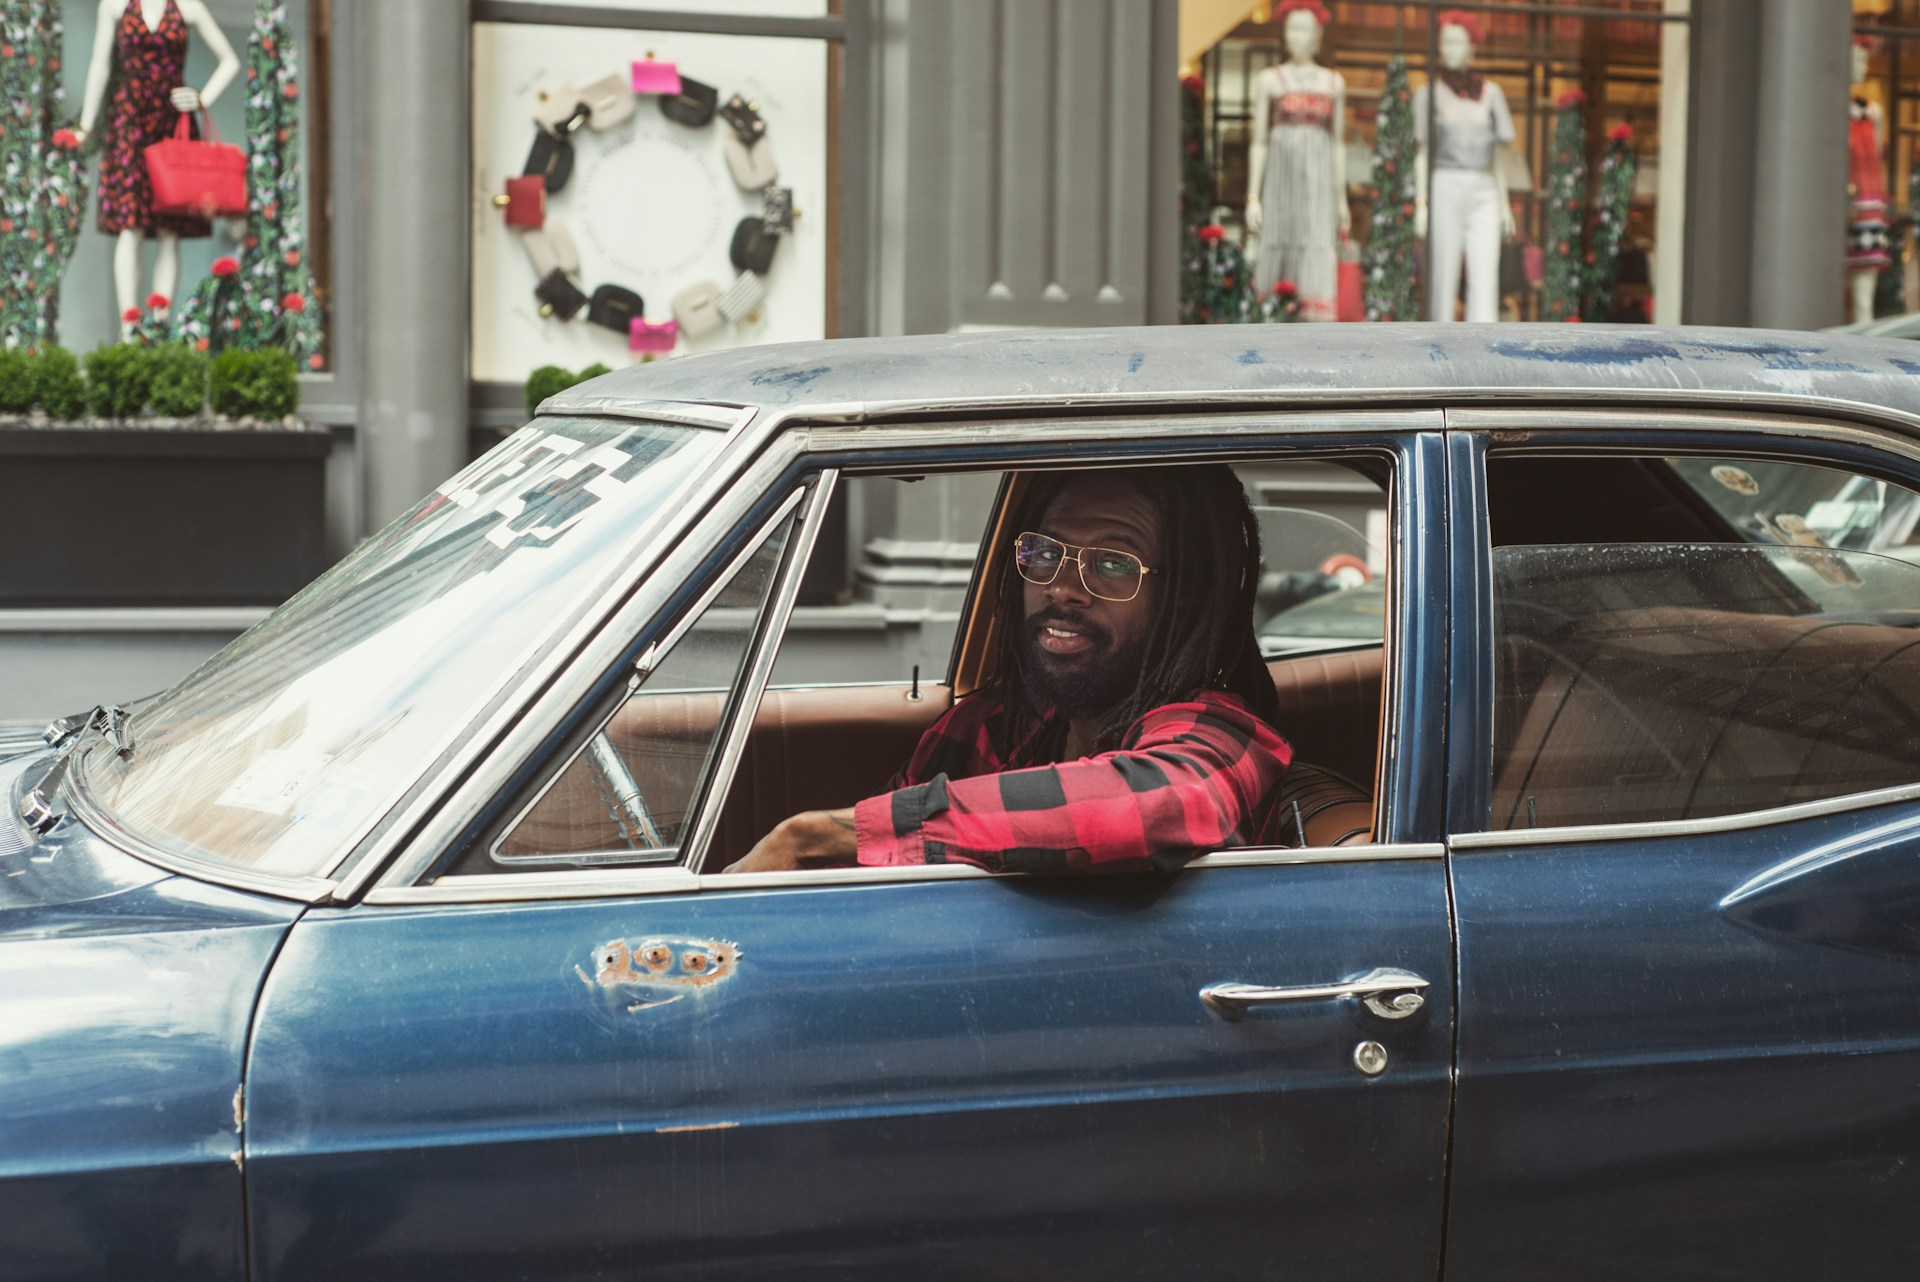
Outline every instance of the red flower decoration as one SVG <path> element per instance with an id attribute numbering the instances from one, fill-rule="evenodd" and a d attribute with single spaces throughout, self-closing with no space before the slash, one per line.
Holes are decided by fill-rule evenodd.
<path id="1" fill-rule="evenodd" d="M 309 367 L 317 371 L 324 368 L 324 359 L 322 355 L 315 353 L 309 357 Z"/>
<path id="2" fill-rule="evenodd" d="M 147 309 L 151 311 L 161 311 L 167 309 L 170 305 L 170 299 L 164 294 L 154 292 L 149 295 L 146 300 Z"/>
<path id="3" fill-rule="evenodd" d="M 295 249 L 294 251 L 289 251 L 284 255 L 284 260 L 288 266 L 297 266 L 300 260 L 300 253 Z"/>
<path id="4" fill-rule="evenodd" d="M 1437 27 L 1458 26 L 1465 30 L 1473 43 L 1478 46 L 1485 42 L 1484 30 L 1475 16 L 1463 10 L 1457 9 L 1442 11 L 1437 20 Z"/>
<path id="5" fill-rule="evenodd" d="M 303 312 L 306 304 L 303 297 L 299 294 L 290 292 L 282 298 L 281 303 L 283 310 L 297 314 Z"/>
<path id="6" fill-rule="evenodd" d="M 14 230 L 14 222 L 9 218 L 4 219 L 0 219 L 0 232 L 10 232 Z"/>
<path id="7" fill-rule="evenodd" d="M 298 89 L 297 84 L 290 82 L 285 87 L 284 93 L 287 98 L 292 99 L 298 97 Z"/>
<path id="8" fill-rule="evenodd" d="M 77 149 L 80 145 L 80 140 L 77 133 L 73 129 L 67 128 L 62 128 L 55 131 L 52 141 L 55 146 L 64 149 Z"/>
<path id="9" fill-rule="evenodd" d="M 1571 314 L 1562 318 L 1563 323 L 1581 323 L 1581 318 L 1576 314 Z"/>
<path id="10" fill-rule="evenodd" d="M 1584 105 L 1587 100 L 1584 92 L 1578 89 L 1570 89 L 1560 95 L 1556 100 L 1556 107 L 1565 110 Z"/>
<path id="11" fill-rule="evenodd" d="M 204 352 L 209 349 L 209 340 L 203 337 L 197 340 L 195 344 L 196 350 Z"/>
<path id="12" fill-rule="evenodd" d="M 122 314 L 122 320 L 129 324 L 139 322 L 142 318 L 142 313 L 138 308 L 130 307 L 125 310 Z"/>
<path id="13" fill-rule="evenodd" d="M 1331 23 L 1331 15 L 1321 0 L 1283 0 L 1275 12 L 1276 19 L 1283 23 L 1293 12 L 1300 11 L 1311 13 L 1323 28 Z"/>
<path id="14" fill-rule="evenodd" d="M 235 275 L 239 270 L 239 264 L 236 258 L 229 256 L 222 256 L 214 260 L 210 269 L 212 275 L 219 278 L 223 278 Z"/>
<path id="15" fill-rule="evenodd" d="M 1225 232 L 1223 227 L 1210 224 L 1199 228 L 1197 234 L 1199 239 L 1206 242 L 1217 242 L 1224 238 Z"/>
<path id="16" fill-rule="evenodd" d="M 1198 75 L 1189 75 L 1181 78 L 1180 83 L 1182 88 L 1191 93 L 1201 93 L 1204 89 L 1204 79 Z"/>
<path id="17" fill-rule="evenodd" d="M 1608 138 L 1612 141 L 1622 143 L 1632 141 L 1632 127 L 1624 122 L 1611 128 L 1608 132 Z"/>
<path id="18" fill-rule="evenodd" d="M 1285 299 L 1290 299 L 1297 295 L 1298 289 L 1293 281 L 1286 279 L 1280 279 L 1275 282 L 1273 289 L 1275 296 Z"/>

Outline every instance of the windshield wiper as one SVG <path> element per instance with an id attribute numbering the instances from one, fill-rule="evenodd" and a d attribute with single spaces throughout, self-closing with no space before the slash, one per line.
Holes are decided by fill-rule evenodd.
<path id="1" fill-rule="evenodd" d="M 19 818 L 28 831 L 43 837 L 66 817 L 65 811 L 56 809 L 54 802 L 80 746 L 95 732 L 105 738 L 123 759 L 131 758 L 135 745 L 128 731 L 128 712 L 122 705 L 97 705 L 88 712 L 56 719 L 43 730 L 42 736 L 48 747 L 60 750 L 60 754 L 36 785 L 21 795 Z"/>

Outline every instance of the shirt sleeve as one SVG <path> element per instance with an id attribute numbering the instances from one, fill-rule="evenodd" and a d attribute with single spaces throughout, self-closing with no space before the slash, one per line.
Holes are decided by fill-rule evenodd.
<path id="1" fill-rule="evenodd" d="M 998 705 L 987 695 L 977 695 L 958 701 L 924 731 L 911 757 L 885 786 L 888 792 L 922 783 L 942 774 L 967 776 L 998 768 L 998 760 L 993 756 L 988 721 L 998 710 Z"/>
<path id="2" fill-rule="evenodd" d="M 961 778 L 941 774 L 862 802 L 855 808 L 858 860 L 863 866 L 963 862 L 995 871 L 1068 872 L 1172 868 L 1213 849 L 1263 840 L 1270 825 L 1276 793 L 1292 753 L 1281 737 L 1232 696 L 1207 694 L 1194 701 L 1162 706 L 1142 717 L 1122 749 L 1068 763 Z"/>
<path id="3" fill-rule="evenodd" d="M 1489 97 L 1490 119 L 1496 145 L 1503 146 L 1513 143 L 1516 135 L 1508 105 L 1503 92 L 1497 84 L 1489 80 L 1484 88 Z"/>

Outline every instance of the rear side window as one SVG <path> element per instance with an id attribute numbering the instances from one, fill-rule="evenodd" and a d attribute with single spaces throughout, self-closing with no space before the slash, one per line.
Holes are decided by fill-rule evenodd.
<path id="1" fill-rule="evenodd" d="M 1920 569 L 1892 555 L 1810 545 L 1602 543 L 1494 548 L 1495 701 L 1491 828 L 1498 829 L 1695 819 L 1831 798 L 1920 781 Z"/>

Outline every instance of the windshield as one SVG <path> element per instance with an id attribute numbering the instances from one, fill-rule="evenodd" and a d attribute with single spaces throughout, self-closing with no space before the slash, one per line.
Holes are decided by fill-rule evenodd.
<path id="1" fill-rule="evenodd" d="M 444 746 L 467 727 L 508 677 L 537 653 L 577 608 L 621 573 L 667 502 L 716 451 L 723 435 L 710 430 L 613 419 L 544 419 L 524 428 L 449 481 L 131 720 L 132 755 L 90 751 L 83 778 L 94 799 L 131 833 L 164 849 L 289 876 L 320 875 L 336 864 Z"/>

